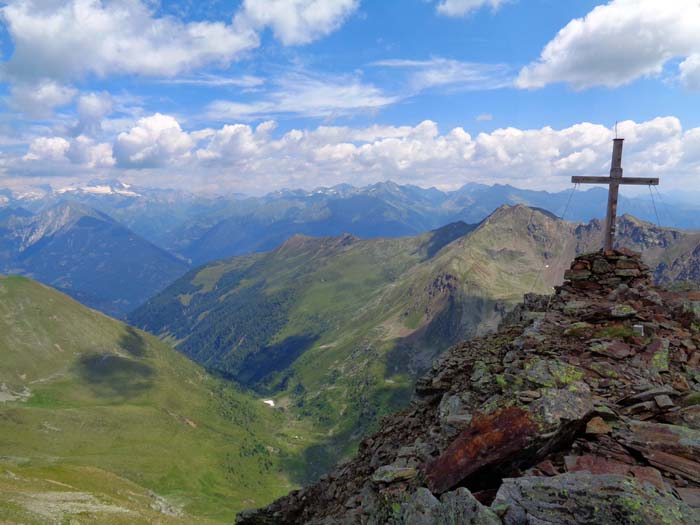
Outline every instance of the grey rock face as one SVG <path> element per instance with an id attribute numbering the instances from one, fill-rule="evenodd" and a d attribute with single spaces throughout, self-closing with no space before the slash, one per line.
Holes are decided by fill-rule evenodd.
<path id="1" fill-rule="evenodd" d="M 608 524 L 631 525 L 650 525 L 654 524 L 695 525 L 700 524 L 700 513 L 668 493 L 661 493 L 648 483 L 642 484 L 633 479 L 618 475 L 593 475 L 587 472 L 578 472 L 549 477 L 525 477 L 504 480 L 492 507 L 507 509 L 502 517 L 504 525 L 599 525 Z"/>
<path id="2" fill-rule="evenodd" d="M 388 520 L 387 525 L 501 525 L 501 521 L 491 510 L 479 503 L 467 489 L 461 488 L 443 495 L 439 500 L 425 488 L 419 488 L 411 497 L 409 502 L 402 507 L 398 518 Z"/>

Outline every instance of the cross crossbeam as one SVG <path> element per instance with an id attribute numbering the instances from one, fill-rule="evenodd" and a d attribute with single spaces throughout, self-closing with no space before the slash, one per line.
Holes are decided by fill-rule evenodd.
<path id="1" fill-rule="evenodd" d="M 610 184 L 616 182 L 623 185 L 659 185 L 659 178 L 626 177 L 621 180 L 617 180 L 611 177 L 597 176 L 572 176 L 572 183 L 583 184 Z"/>
<path id="2" fill-rule="evenodd" d="M 610 177 L 587 176 L 572 176 L 571 182 L 577 184 L 607 184 L 609 189 L 606 222 L 605 231 L 604 230 L 605 238 L 604 249 L 608 251 L 613 249 L 616 226 L 616 220 L 619 189 L 619 185 L 659 185 L 659 178 L 649 178 L 633 177 L 623 178 L 622 159 L 622 154 L 624 139 L 615 138 L 613 142 L 613 151 L 610 174 Z"/>

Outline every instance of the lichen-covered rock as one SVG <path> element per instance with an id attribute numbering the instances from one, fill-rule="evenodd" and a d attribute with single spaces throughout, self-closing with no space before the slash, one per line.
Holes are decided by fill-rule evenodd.
<path id="1" fill-rule="evenodd" d="M 398 516 L 389 520 L 387 525 L 430 525 L 439 523 L 442 507 L 439 500 L 427 489 L 423 488 L 419 488 L 410 498 L 406 504 L 397 509 Z"/>
<path id="2" fill-rule="evenodd" d="M 376 483 L 390 483 L 398 481 L 403 481 L 412 479 L 416 477 L 417 473 L 416 469 L 408 467 L 401 467 L 393 465 L 387 465 L 378 468 L 372 476 L 372 481 Z"/>
<path id="3" fill-rule="evenodd" d="M 473 495 L 464 487 L 442 495 L 439 501 L 427 488 L 418 488 L 409 498 L 408 502 L 395 506 L 394 515 L 386 521 L 385 525 L 501 525 L 502 523 L 495 513 L 475 499 Z"/>
<path id="4" fill-rule="evenodd" d="M 442 511 L 441 516 L 445 525 L 501 525 L 501 521 L 492 510 L 484 506 L 465 488 L 460 488 L 455 491 L 446 493 L 441 496 Z"/>
<path id="5" fill-rule="evenodd" d="M 587 472 L 576 472 L 550 477 L 525 477 L 504 480 L 492 506 L 506 510 L 502 517 L 503 525 L 593 525 L 598 524 L 651 525 L 655 524 L 700 525 L 700 513 L 669 493 L 659 492 L 653 485 L 618 475 L 594 475 Z"/>
<path id="6" fill-rule="evenodd" d="M 547 389 L 542 392 L 542 396 L 530 405 L 529 410 L 536 414 L 539 422 L 541 431 L 546 434 L 558 429 L 564 424 L 575 421 L 580 426 L 585 425 L 594 407 L 590 389 L 586 383 L 581 382 L 571 384 L 568 388 L 558 389 Z"/>
<path id="7" fill-rule="evenodd" d="M 446 431 L 458 431 L 468 426 L 471 422 L 473 416 L 468 404 L 469 393 L 463 393 L 462 395 L 446 394 L 443 397 L 439 407 L 439 413 L 440 419 Z"/>
<path id="8" fill-rule="evenodd" d="M 618 304 L 611 307 L 610 313 L 613 318 L 625 318 L 632 317 L 637 315 L 637 311 L 629 305 L 623 304 Z"/>

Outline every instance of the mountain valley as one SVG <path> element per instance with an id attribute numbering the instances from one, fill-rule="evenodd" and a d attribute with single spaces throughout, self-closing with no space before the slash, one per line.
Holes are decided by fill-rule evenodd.
<path id="1" fill-rule="evenodd" d="M 272 398 L 329 435 L 328 441 L 308 450 L 310 480 L 326 470 L 338 458 L 350 452 L 361 436 L 376 427 L 379 418 L 407 404 L 415 380 L 439 354 L 456 342 L 494 330 L 506 312 L 528 292 L 547 293 L 562 280 L 566 262 L 600 244 L 601 223 L 577 224 L 566 222 L 545 211 L 520 206 L 503 206 L 476 227 L 459 222 L 420 236 L 395 239 L 360 240 L 352 235 L 319 239 L 296 235 L 271 252 L 227 259 L 194 270 L 130 315 L 130 322 L 160 336 L 202 365 Z M 657 227 L 625 215 L 619 220 L 620 244 L 643 252 L 661 284 L 696 278 L 700 249 L 700 234 Z"/>
<path id="2" fill-rule="evenodd" d="M 3 272 L 24 274 L 56 287 L 80 301 L 157 335 L 163 343 L 92 311 L 43 286 L 15 277 L 3 279 L 7 323 L 39 335 L 32 346 L 57 355 L 34 357 L 46 366 L 37 377 L 26 374 L 32 363 L 21 357 L 3 372 L 0 409 L 15 426 L 0 438 L 11 452 L 3 461 L 9 473 L 0 484 L 10 496 L 0 504 L 12 518 L 34 519 L 48 508 L 105 512 L 118 524 L 121 515 L 149 521 L 154 507 L 163 523 L 220 522 L 243 508 L 259 506 L 297 486 L 311 482 L 354 453 L 361 439 L 379 428 L 382 418 L 408 406 L 417 381 L 451 345 L 493 332 L 526 292 L 548 293 L 561 282 L 569 260 L 600 245 L 602 221 L 566 222 L 545 209 L 518 204 L 501 206 L 481 221 L 491 203 L 485 193 L 460 195 L 474 223 L 458 221 L 430 230 L 436 221 L 453 213 L 431 215 L 444 200 L 444 193 L 386 184 L 372 189 L 337 188 L 338 196 L 282 193 L 266 197 L 266 204 L 237 196 L 235 202 L 198 200 L 174 192 L 143 200 L 139 189 L 116 186 L 93 192 L 65 192 L 79 199 L 24 207 L 0 206 L 0 266 Z M 641 252 L 658 284 L 680 289 L 695 288 L 700 280 L 700 233 L 660 227 L 625 214 L 618 221 L 618 246 Z M 154 439 L 172 433 L 172 424 L 179 428 L 171 448 L 190 465 L 156 475 L 166 459 Z M 136 462 L 122 454 L 112 455 L 116 440 L 145 446 Z M 129 347 L 143 342 L 172 368 L 156 366 L 143 355 L 131 355 Z M 60 329 L 43 333 L 65 311 L 72 316 L 70 337 Z M 66 413 L 90 431 L 83 437 L 60 426 Z M 121 225 L 128 222 L 168 245 L 171 253 Z M 551 194 L 513 192 L 510 198 L 549 199 L 549 208 L 558 204 Z M 18 350 L 21 337 L 8 328 L 4 353 Z M 186 399 L 176 392 L 183 376 L 200 386 L 186 389 Z M 53 493 L 53 481 L 70 486 L 71 495 Z M 197 368 L 166 345 L 171 345 L 207 370 Z M 48 313 L 40 305 L 60 304 L 60 313 Z M 143 417 L 152 422 L 152 429 L 143 436 Z M 27 494 L 34 494 L 42 504 L 32 508 Z M 96 208 L 102 207 L 119 218 L 119 222 Z M 190 270 L 191 259 L 206 263 Z M 243 255 L 210 261 L 240 251 Z"/>

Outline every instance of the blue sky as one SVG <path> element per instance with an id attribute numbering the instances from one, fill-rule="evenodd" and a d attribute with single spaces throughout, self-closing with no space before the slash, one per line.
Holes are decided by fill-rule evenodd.
<path id="1" fill-rule="evenodd" d="M 700 4 L 694 0 L 574 0 L 292 0 L 196 1 L 113 0 L 15 0 L 1 7 L 1 48 L 0 185 L 18 189 L 45 184 L 57 187 L 113 178 L 144 185 L 180 187 L 194 191 L 259 193 L 283 187 L 312 187 L 347 182 L 359 185 L 386 179 L 451 189 L 467 182 L 506 183 L 541 189 L 566 187 L 571 174 L 605 174 L 614 122 L 627 140 L 625 169 L 639 175 L 661 175 L 669 189 L 689 185 L 700 188 Z"/>

